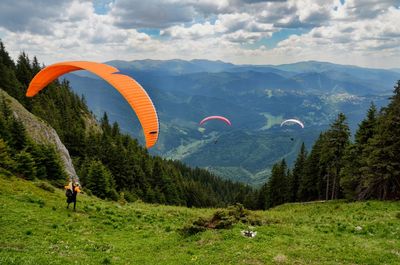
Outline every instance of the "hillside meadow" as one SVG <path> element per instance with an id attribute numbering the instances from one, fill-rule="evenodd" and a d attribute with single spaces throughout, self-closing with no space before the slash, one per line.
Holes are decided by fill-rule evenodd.
<path id="1" fill-rule="evenodd" d="M 242 237 L 241 231 L 249 227 L 245 224 L 237 224 L 230 229 L 210 230 L 189 236 L 182 233 L 182 229 L 200 217 L 210 217 L 217 209 L 194 209 L 182 207 L 146 204 L 141 202 L 124 204 L 102 200 L 86 195 L 79 195 L 76 213 L 66 207 L 64 192 L 41 182 L 29 182 L 0 172 L 0 264 L 251 264 L 400 264 L 400 202 L 387 202 L 373 201 L 349 203 L 342 201 L 287 204 L 265 211 L 259 211 L 255 213 L 264 224 L 250 229 L 257 231 L 257 236 L 253 238 Z"/>

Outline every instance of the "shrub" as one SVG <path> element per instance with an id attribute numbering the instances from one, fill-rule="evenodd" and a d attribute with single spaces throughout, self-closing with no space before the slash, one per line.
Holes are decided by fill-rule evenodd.
<path id="1" fill-rule="evenodd" d="M 125 200 L 125 196 L 124 192 L 120 192 L 118 202 L 120 205 L 125 205 L 127 202 L 126 198 Z"/>
<path id="2" fill-rule="evenodd" d="M 138 200 L 138 197 L 134 194 L 128 191 L 124 191 L 124 199 L 128 202 L 134 202 Z"/>
<path id="3" fill-rule="evenodd" d="M 16 164 L 16 172 L 21 176 L 28 180 L 32 180 L 35 179 L 36 175 L 36 167 L 34 159 L 33 159 L 31 154 L 25 151 L 20 151 L 15 157 L 17 163 Z"/>
<path id="4" fill-rule="evenodd" d="M 4 176 L 9 178 L 13 176 L 13 174 L 9 171 L 1 167 L 0 168 L 0 174 Z"/>
<path id="5" fill-rule="evenodd" d="M 119 196 L 116 190 L 115 189 L 111 189 L 109 193 L 109 198 L 114 201 L 118 201 L 119 197 Z"/>
<path id="6" fill-rule="evenodd" d="M 84 187 L 82 190 L 83 190 L 83 192 L 89 196 L 92 196 L 93 194 L 91 190 L 87 188 Z"/>
<path id="7" fill-rule="evenodd" d="M 36 185 L 36 186 L 44 190 L 49 192 L 54 193 L 55 190 L 54 187 L 46 182 L 38 182 L 34 184 Z"/>
<path id="8" fill-rule="evenodd" d="M 108 258 L 104 258 L 102 264 L 106 265 L 111 264 L 111 260 Z"/>
<path id="9" fill-rule="evenodd" d="M 251 212 L 247 210 L 241 204 L 237 204 L 229 207 L 225 210 L 217 210 L 210 219 L 208 219 L 201 217 L 196 220 L 191 224 L 186 226 L 182 229 L 182 232 L 187 235 L 192 235 L 201 232 L 205 231 L 207 229 L 227 229 L 231 228 L 234 224 L 239 223 L 249 224 L 254 225 L 260 225 L 263 223 L 261 218 L 257 215 L 251 214 Z"/>

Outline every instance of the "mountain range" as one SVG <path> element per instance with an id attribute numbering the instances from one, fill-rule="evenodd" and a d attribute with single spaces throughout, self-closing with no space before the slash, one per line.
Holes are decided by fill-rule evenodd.
<path id="1" fill-rule="evenodd" d="M 395 70 L 375 69 L 313 61 L 281 65 L 236 65 L 219 61 L 195 60 L 188 61 L 178 60 L 139 60 L 135 61 L 110 61 L 106 63 L 116 67 L 122 72 L 134 78 L 147 90 L 157 109 L 160 120 L 160 134 L 159 143 L 149 152 L 169 158 L 180 160 L 192 166 L 206 168 L 223 177 L 255 185 L 261 184 L 268 178 L 271 166 L 284 157 L 291 165 L 294 160 L 303 141 L 309 149 L 321 131 L 327 128 L 339 112 L 344 112 L 353 132 L 373 101 L 379 108 L 387 103 L 396 80 L 400 79 L 400 73 Z M 91 110 L 100 118 L 106 111 L 110 120 L 118 122 L 122 130 L 143 142 L 140 125 L 134 113 L 122 97 L 104 81 L 87 72 L 78 72 L 66 76 L 75 92 L 84 96 Z M 221 115 L 231 119 L 232 127 L 220 122 L 213 121 L 199 127 L 199 120 L 210 115 Z M 287 118 L 297 118 L 305 123 L 304 130 L 296 125 L 280 127 L 280 123 Z"/>

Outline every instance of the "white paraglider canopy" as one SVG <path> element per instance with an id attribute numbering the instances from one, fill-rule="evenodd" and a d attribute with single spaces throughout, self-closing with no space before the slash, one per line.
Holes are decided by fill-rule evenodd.
<path id="1" fill-rule="evenodd" d="M 295 123 L 299 125 L 303 128 L 304 128 L 304 124 L 299 120 L 295 119 L 288 119 L 284 121 L 283 121 L 280 126 L 282 126 L 288 123 L 291 124 L 291 123 Z"/>

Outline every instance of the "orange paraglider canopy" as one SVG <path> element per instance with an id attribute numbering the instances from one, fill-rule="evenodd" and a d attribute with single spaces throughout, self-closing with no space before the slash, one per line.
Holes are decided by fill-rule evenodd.
<path id="1" fill-rule="evenodd" d="M 73 71 L 82 70 L 86 70 L 97 75 L 112 85 L 125 98 L 137 115 L 143 129 L 147 148 L 152 147 L 157 142 L 159 131 L 159 126 L 158 117 L 154 106 L 146 91 L 142 88 L 140 84 L 130 77 L 119 73 L 119 70 L 111 66 L 105 64 L 85 61 L 70 61 L 68 62 L 57 63 L 44 68 L 33 78 L 29 85 L 26 95 L 28 97 L 33 97 L 40 91 L 50 83 L 62 75 Z"/>

